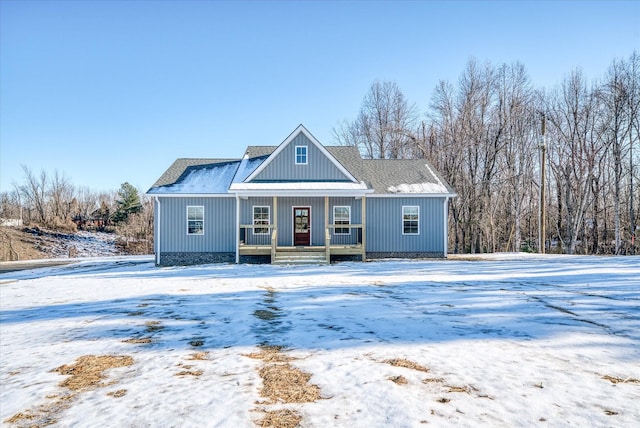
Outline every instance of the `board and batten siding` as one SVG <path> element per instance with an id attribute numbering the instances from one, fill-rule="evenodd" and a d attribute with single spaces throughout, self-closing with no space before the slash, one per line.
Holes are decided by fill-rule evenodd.
<path id="1" fill-rule="evenodd" d="M 240 199 L 240 224 L 245 225 L 249 225 L 253 224 L 253 207 L 258 206 L 265 206 L 269 207 L 270 221 L 273 225 L 274 221 L 273 197 L 251 197 L 247 199 Z M 244 236 L 240 236 L 245 240 L 245 244 L 254 245 L 270 245 L 271 241 L 271 231 L 265 235 L 256 235 L 252 229 L 248 229 L 242 232 Z"/>
<path id="2" fill-rule="evenodd" d="M 160 197 L 160 220 L 156 227 L 161 232 L 160 247 L 160 252 L 236 252 L 236 232 L 235 227 L 236 221 L 235 198 L 227 197 L 214 197 L 164 198 Z M 204 206 L 204 235 L 187 235 L 187 206 Z"/>
<path id="3" fill-rule="evenodd" d="M 376 197 L 367 199 L 367 252 L 394 253 L 421 253 L 444 253 L 444 208 L 442 204 L 446 203 L 446 198 L 390 198 Z M 403 235 L 403 217 L 402 206 L 419 206 L 419 235 Z"/>
<path id="4" fill-rule="evenodd" d="M 324 245 L 325 238 L 324 225 L 325 227 L 324 214 L 324 198 L 308 197 L 278 197 L 278 220 L 277 224 L 278 230 L 278 246 L 293 246 L 293 207 L 311 207 L 310 215 L 311 219 L 311 245 Z"/>
<path id="5" fill-rule="evenodd" d="M 335 224 L 334 213 L 334 206 L 346 206 L 350 207 L 350 224 L 362 224 L 362 206 L 361 199 L 356 200 L 355 198 L 349 197 L 331 197 L 329 200 L 329 224 Z M 334 233 L 335 229 L 331 229 L 331 244 L 340 245 L 352 245 L 358 243 L 361 238 L 361 233 L 359 229 L 354 228 L 350 229 L 350 233 L 346 235 L 336 234 Z"/>
<path id="6" fill-rule="evenodd" d="M 306 136 L 301 133 L 279 152 L 270 162 L 252 181 L 257 182 L 288 181 L 350 181 Z M 307 146 L 307 164 L 303 165 L 299 165 L 295 164 L 295 146 Z"/>

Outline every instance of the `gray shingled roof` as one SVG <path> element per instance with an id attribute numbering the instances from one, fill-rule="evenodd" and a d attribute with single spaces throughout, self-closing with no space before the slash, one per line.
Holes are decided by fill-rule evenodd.
<path id="1" fill-rule="evenodd" d="M 277 146 L 248 146 L 244 154 L 249 157 L 247 158 L 252 158 L 271 155 L 270 154 L 277 149 Z"/>
<path id="2" fill-rule="evenodd" d="M 217 159 L 195 158 L 178 158 L 151 187 L 152 188 L 175 184 L 191 167 L 198 166 L 210 166 L 216 164 L 238 161 L 241 159 Z"/>
<path id="3" fill-rule="evenodd" d="M 433 167 L 424 159 L 406 159 L 400 160 L 378 159 L 362 159 L 358 149 L 352 146 L 325 146 L 328 152 L 350 172 L 358 181 L 362 181 L 377 194 L 398 193 L 404 193 L 400 188 L 414 188 L 408 193 L 421 193 L 421 189 L 440 188 L 446 189 L 448 193 L 455 193 Z M 177 183 L 196 167 L 212 167 L 216 164 L 232 162 L 238 162 L 242 159 L 212 159 L 182 158 L 176 160 L 154 184 L 150 190 L 158 187 L 169 186 Z M 250 159 L 262 157 L 266 158 L 277 149 L 277 146 L 248 146 L 244 154 Z"/>

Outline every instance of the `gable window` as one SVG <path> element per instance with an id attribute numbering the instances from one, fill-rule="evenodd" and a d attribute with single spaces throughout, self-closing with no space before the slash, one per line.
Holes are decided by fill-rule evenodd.
<path id="1" fill-rule="evenodd" d="M 187 206 L 187 235 L 204 235 L 204 206 Z"/>
<path id="2" fill-rule="evenodd" d="M 333 209 L 334 218 L 333 216 L 334 224 L 339 225 L 350 225 L 350 206 L 334 206 Z M 334 230 L 334 234 L 339 235 L 350 235 L 350 228 L 344 228 L 336 227 Z"/>
<path id="3" fill-rule="evenodd" d="M 253 206 L 253 225 L 270 225 L 270 206 Z M 252 232 L 257 235 L 264 235 L 269 233 L 269 227 L 255 227 Z"/>
<path id="4" fill-rule="evenodd" d="M 305 165 L 308 163 L 307 160 L 307 146 L 295 146 L 295 164 Z"/>
<path id="5" fill-rule="evenodd" d="M 402 206 L 403 234 L 408 235 L 415 235 L 419 234 L 419 206 Z"/>

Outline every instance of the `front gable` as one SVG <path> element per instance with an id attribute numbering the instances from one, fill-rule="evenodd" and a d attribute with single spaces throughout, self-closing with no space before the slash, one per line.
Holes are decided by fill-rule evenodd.
<path id="1" fill-rule="evenodd" d="M 301 124 L 259 167 L 243 181 L 247 183 L 322 182 L 357 182 L 353 175 L 310 134 Z"/>

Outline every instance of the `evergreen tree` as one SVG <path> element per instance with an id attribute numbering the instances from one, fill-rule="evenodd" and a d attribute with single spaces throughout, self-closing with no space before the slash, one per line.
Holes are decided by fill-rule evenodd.
<path id="1" fill-rule="evenodd" d="M 129 183 L 125 182 L 118 191 L 118 196 L 116 200 L 117 208 L 113 218 L 114 223 L 126 222 L 130 214 L 138 213 L 143 209 L 137 189 Z"/>

